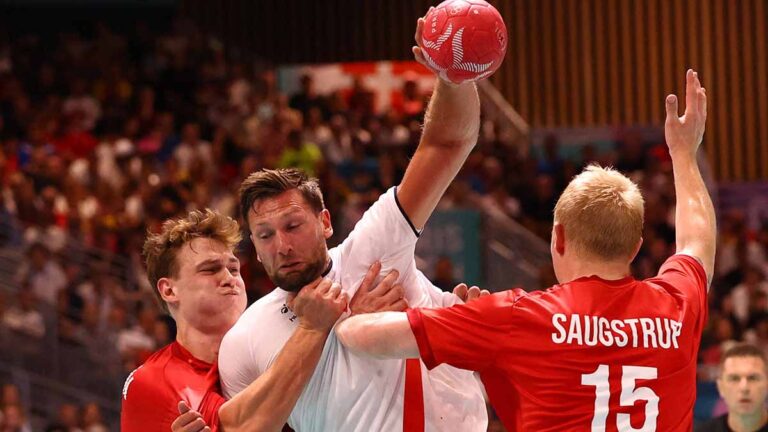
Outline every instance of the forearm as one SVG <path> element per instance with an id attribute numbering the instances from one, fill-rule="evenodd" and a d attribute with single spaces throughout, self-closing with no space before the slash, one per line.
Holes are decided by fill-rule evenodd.
<path id="1" fill-rule="evenodd" d="M 480 103 L 476 85 L 472 83 L 464 83 L 460 85 L 450 85 L 441 80 L 437 80 L 434 91 L 426 111 L 422 139 L 426 145 L 434 144 L 444 146 L 467 147 L 471 149 L 476 142 L 479 131 Z"/>
<path id="2" fill-rule="evenodd" d="M 221 408 L 219 414 L 222 429 L 227 432 L 238 431 L 280 431 L 287 420 L 305 386 L 311 377 L 322 353 L 328 333 L 309 330 L 299 327 L 290 338 L 271 367 L 244 390 L 228 401 Z"/>
<path id="3" fill-rule="evenodd" d="M 409 324 L 406 312 L 380 312 L 382 313 L 365 314 L 353 316 L 336 326 L 336 333 L 340 342 L 353 352 L 361 353 L 373 357 L 382 359 L 403 358 L 419 358 L 419 352 L 417 343 Z"/>
<path id="4" fill-rule="evenodd" d="M 397 194 L 405 212 L 416 227 L 422 228 L 447 188 L 458 172 L 477 141 L 480 123 L 480 103 L 475 83 L 467 83 L 457 86 L 451 86 L 438 79 L 433 95 L 426 113 L 423 133 L 418 147 L 407 169 Z"/>
<path id="5" fill-rule="evenodd" d="M 672 154 L 674 178 L 677 199 L 675 220 L 676 228 L 676 249 L 678 253 L 688 253 L 700 258 L 709 279 L 711 279 L 713 272 L 716 241 L 716 220 L 713 204 L 702 177 L 694 154 Z"/>

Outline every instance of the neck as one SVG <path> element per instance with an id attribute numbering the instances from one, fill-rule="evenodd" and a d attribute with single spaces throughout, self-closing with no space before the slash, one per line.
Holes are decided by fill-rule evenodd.
<path id="1" fill-rule="evenodd" d="M 605 280 L 618 280 L 626 277 L 630 275 L 629 263 L 623 262 L 602 262 L 596 260 L 594 261 L 582 261 L 575 263 L 570 273 L 568 280 L 574 280 L 583 277 L 596 276 Z"/>
<path id="2" fill-rule="evenodd" d="M 211 333 L 204 332 L 187 324 L 183 325 L 180 323 L 178 327 L 176 340 L 180 344 L 196 358 L 208 363 L 212 363 L 216 360 L 221 342 L 226 332 L 226 331 Z"/>
<path id="3" fill-rule="evenodd" d="M 735 432 L 755 432 L 768 423 L 768 412 L 765 408 L 755 413 L 741 414 L 730 413 L 727 420 L 729 428 Z"/>

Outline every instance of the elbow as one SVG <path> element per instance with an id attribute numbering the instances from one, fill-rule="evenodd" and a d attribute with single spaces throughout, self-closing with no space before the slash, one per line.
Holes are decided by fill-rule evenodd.
<path id="1" fill-rule="evenodd" d="M 219 410 L 219 422 L 221 430 L 227 432 L 231 432 L 238 431 L 240 424 L 239 417 L 236 408 L 229 402 L 224 403 Z"/>
<path id="2" fill-rule="evenodd" d="M 375 353 L 371 351 L 371 347 L 367 335 L 367 324 L 362 317 L 350 317 L 338 325 L 335 330 L 339 342 L 351 351 L 360 354 L 364 354 L 370 356 L 375 356 Z"/>
<path id="3" fill-rule="evenodd" d="M 338 324 L 335 329 L 336 336 L 340 343 L 349 349 L 356 350 L 357 347 L 356 342 L 356 338 L 358 331 L 356 327 L 360 326 L 355 324 L 355 317 L 351 317 Z"/>

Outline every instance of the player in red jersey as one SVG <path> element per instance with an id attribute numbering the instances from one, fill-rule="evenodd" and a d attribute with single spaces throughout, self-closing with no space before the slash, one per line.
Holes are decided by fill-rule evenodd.
<path id="1" fill-rule="evenodd" d="M 513 431 L 691 431 L 695 395 L 696 361 L 700 338 L 707 316 L 706 292 L 713 270 L 715 247 L 715 214 L 696 162 L 696 153 L 703 136 L 706 116 L 706 94 L 693 70 L 686 72 L 686 113 L 678 118 L 676 96 L 667 96 L 666 138 L 672 160 L 677 197 L 676 218 L 676 254 L 666 260 L 655 278 L 639 281 L 630 277 L 630 264 L 640 248 L 643 223 L 643 201 L 637 186 L 618 172 L 591 166 L 572 180 L 556 204 L 551 249 L 558 284 L 545 291 L 527 293 L 517 290 L 493 294 L 469 304 L 443 309 L 417 309 L 402 313 L 382 313 L 352 317 L 337 326 L 337 335 L 348 348 L 384 358 L 421 357 L 429 368 L 445 363 L 479 372 L 491 401 L 506 427 Z"/>
<path id="2" fill-rule="evenodd" d="M 149 236 L 144 245 L 149 279 L 157 289 L 157 293 L 177 322 L 177 340 L 155 353 L 126 379 L 122 395 L 121 431 L 126 432 L 177 430 L 191 431 L 206 430 L 280 430 L 314 369 L 332 327 L 347 306 L 347 300 L 339 286 L 321 277 L 304 287 L 289 305 L 299 321 L 298 329 L 279 354 L 272 368 L 233 399 L 226 401 L 221 394 L 216 358 L 221 340 L 245 309 L 246 301 L 244 284 L 233 249 L 240 240 L 240 228 L 235 220 L 210 211 L 193 211 L 185 218 L 166 222 L 161 233 Z M 396 272 L 389 274 L 374 290 L 369 289 L 381 266 L 373 265 L 352 302 L 355 311 L 401 310 L 405 307 L 402 286 L 392 284 L 398 276 Z M 179 410 L 185 411 L 189 411 L 180 417 Z"/>

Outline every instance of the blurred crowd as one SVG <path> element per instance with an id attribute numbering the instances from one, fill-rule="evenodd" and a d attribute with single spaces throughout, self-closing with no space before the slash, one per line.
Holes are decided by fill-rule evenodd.
<path id="1" fill-rule="evenodd" d="M 236 217 L 238 184 L 247 174 L 262 167 L 297 166 L 320 178 L 339 238 L 343 237 L 371 203 L 386 189 L 398 183 L 419 138 L 428 93 L 409 80 L 386 112 L 375 111 L 374 92 L 358 79 L 351 90 L 319 95 L 310 76 L 302 76 L 298 93 L 287 95 L 278 91 L 274 69 L 252 62 L 181 20 L 161 32 L 138 24 L 133 32 L 117 34 L 101 23 L 86 31 L 61 34 L 54 40 L 27 35 L 0 43 L 0 242 L 24 246 L 23 264 L 15 270 L 15 291 L 0 291 L 0 320 L 4 333 L 76 347 L 96 367 L 122 378 L 150 353 L 174 339 L 173 322 L 159 312 L 145 278 L 140 251 L 144 236 L 164 220 L 197 208 L 210 207 Z M 598 146 L 582 145 L 576 154 L 565 158 L 557 135 L 548 136 L 530 153 L 510 144 L 493 123 L 484 121 L 478 145 L 440 204 L 440 208 L 474 208 L 507 215 L 548 241 L 554 203 L 568 181 L 588 163 L 613 165 L 640 183 L 646 202 L 646 224 L 643 246 L 633 268 L 637 278 L 653 276 L 665 258 L 674 253 L 674 192 L 670 162 L 664 142 L 629 132 L 619 135 L 611 151 L 598 151 Z M 702 379 L 712 379 L 705 367 L 715 364 L 727 342 L 746 338 L 768 349 L 768 227 L 749 227 L 738 210 L 720 215 L 717 271 L 711 295 L 710 324 L 701 350 Z M 240 252 L 251 302 L 273 288 L 245 243 Z M 60 421 L 86 431 L 99 431 L 93 407 L 63 406 Z M 2 425 L 24 422 L 24 411 L 4 399 Z M 542 268 L 540 286 L 525 288 L 536 289 L 556 283 L 551 268 Z"/>
<path id="2" fill-rule="evenodd" d="M 23 402 L 19 388 L 13 384 L 3 384 L 0 396 L 0 432 L 30 432 L 37 430 L 48 432 L 108 432 L 108 428 L 102 420 L 100 407 L 94 403 L 90 403 L 80 406 L 70 403 L 60 404 L 56 416 L 49 422 L 33 427 L 27 415 L 27 409 Z"/>

